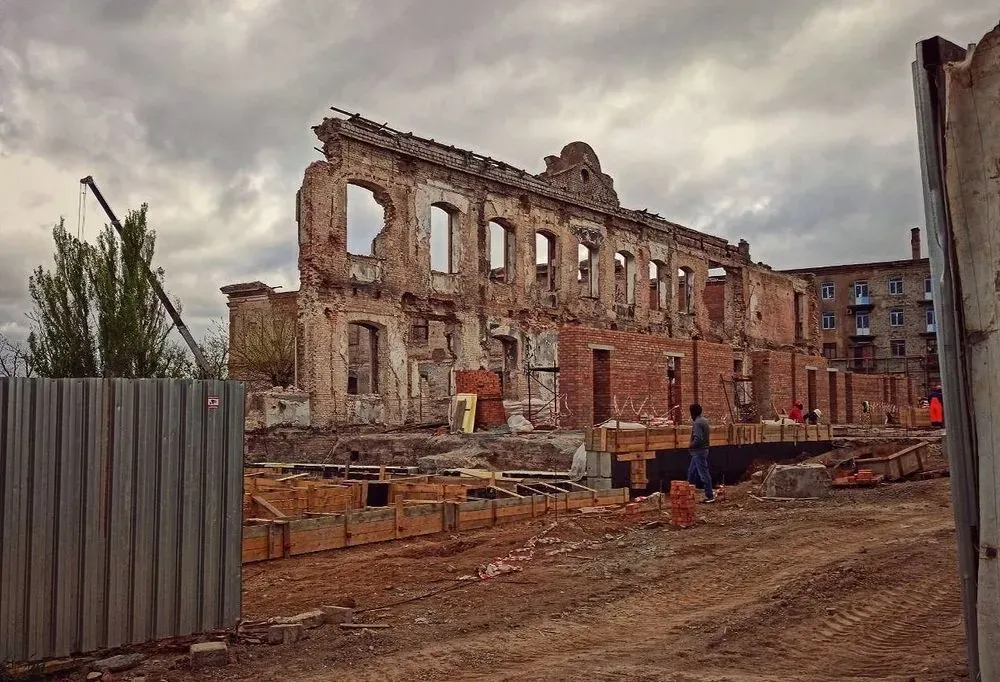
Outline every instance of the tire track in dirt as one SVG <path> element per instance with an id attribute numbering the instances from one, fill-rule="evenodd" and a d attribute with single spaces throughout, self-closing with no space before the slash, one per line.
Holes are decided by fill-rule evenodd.
<path id="1" fill-rule="evenodd" d="M 552 619 L 541 616 L 521 627 L 502 633 L 490 631 L 395 654 L 381 661 L 377 670 L 370 668 L 354 671 L 354 680 L 417 679 L 440 679 L 497 680 L 535 678 L 540 674 L 584 670 L 616 675 L 648 673 L 647 658 L 654 653 L 660 660 L 682 640 L 691 640 L 693 628 L 730 612 L 739 612 L 767 599 L 774 590 L 798 576 L 807 575 L 856 553 L 873 542 L 888 542 L 899 533 L 891 522 L 867 527 L 863 537 L 849 529 L 827 532 L 822 530 L 786 535 L 780 568 L 766 575 L 756 574 L 752 580 L 740 578 L 745 570 L 759 570 L 760 565 L 775 565 L 770 543 L 753 543 L 730 556 L 695 561 L 671 576 L 671 584 L 641 585 L 635 594 L 604 608 L 581 607 L 570 618 Z M 938 525 L 927 533 L 940 528 L 940 518 L 910 519 L 916 534 L 923 534 L 916 528 L 929 521 Z M 712 589 L 722 584 L 738 586 L 734 589 Z M 824 537 L 824 545 L 816 546 L 819 538 Z"/>

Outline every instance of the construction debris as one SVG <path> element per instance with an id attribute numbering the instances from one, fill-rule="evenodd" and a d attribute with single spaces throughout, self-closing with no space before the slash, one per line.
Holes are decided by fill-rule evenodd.
<path id="1" fill-rule="evenodd" d="M 827 494 L 831 484 L 832 478 L 830 473 L 824 465 L 816 463 L 808 463 L 793 465 L 772 465 L 763 482 L 761 490 L 765 498 L 820 498 Z"/>

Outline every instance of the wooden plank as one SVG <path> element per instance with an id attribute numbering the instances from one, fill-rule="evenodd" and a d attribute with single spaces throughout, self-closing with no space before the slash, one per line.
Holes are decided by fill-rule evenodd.
<path id="1" fill-rule="evenodd" d="M 620 462 L 633 462 L 643 460 L 655 459 L 656 455 L 656 451 L 647 451 L 643 452 L 625 453 L 614 454 L 615 459 Z"/>
<path id="2" fill-rule="evenodd" d="M 277 518 L 285 518 L 287 515 L 264 498 L 258 495 L 252 495 L 251 498 L 256 504 Z"/>

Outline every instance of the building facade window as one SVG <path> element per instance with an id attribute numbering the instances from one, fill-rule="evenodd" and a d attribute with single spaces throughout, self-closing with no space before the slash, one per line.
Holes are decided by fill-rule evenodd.
<path id="1" fill-rule="evenodd" d="M 823 312 L 822 317 L 822 328 L 825 330 L 831 330 L 835 329 L 835 313 L 831 312 Z"/>
<path id="2" fill-rule="evenodd" d="M 867 313 L 858 313 L 856 316 L 856 327 L 859 334 L 864 333 L 868 333 L 870 329 L 870 315 Z"/>
<path id="3" fill-rule="evenodd" d="M 888 280 L 889 294 L 892 295 L 903 295 L 903 281 L 902 277 L 894 277 Z"/>
<path id="4" fill-rule="evenodd" d="M 897 357 L 897 358 L 906 356 L 906 349 L 905 340 L 890 340 L 890 349 L 892 357 Z"/>
<path id="5" fill-rule="evenodd" d="M 821 298 L 824 300 L 833 300 L 835 296 L 835 286 L 833 282 L 822 283 L 821 290 Z"/>
<path id="6" fill-rule="evenodd" d="M 869 287 L 867 281 L 862 280 L 854 282 L 855 298 L 858 299 L 867 299 L 869 296 Z"/>
<path id="7" fill-rule="evenodd" d="M 931 326 L 935 324 L 935 312 L 933 308 L 929 308 L 926 312 L 926 325 Z"/>
<path id="8" fill-rule="evenodd" d="M 837 356 L 837 343 L 824 343 L 822 351 L 824 357 L 828 359 L 835 359 Z"/>
<path id="9" fill-rule="evenodd" d="M 925 300 L 932 300 L 931 276 L 924 277 L 924 296 Z"/>
<path id="10" fill-rule="evenodd" d="M 898 327 L 903 326 L 903 309 L 894 309 L 890 311 L 890 326 L 894 327 Z"/>

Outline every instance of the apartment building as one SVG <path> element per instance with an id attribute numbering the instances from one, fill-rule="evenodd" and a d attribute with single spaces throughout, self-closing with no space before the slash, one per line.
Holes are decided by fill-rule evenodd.
<path id="1" fill-rule="evenodd" d="M 822 353 L 828 360 L 829 366 L 859 372 L 900 373 L 913 377 L 920 390 L 925 392 L 939 381 L 936 333 L 929 260 L 921 256 L 920 228 L 911 228 L 911 255 L 910 259 L 804 268 L 785 271 L 790 274 L 813 274 L 819 306 Z"/>

